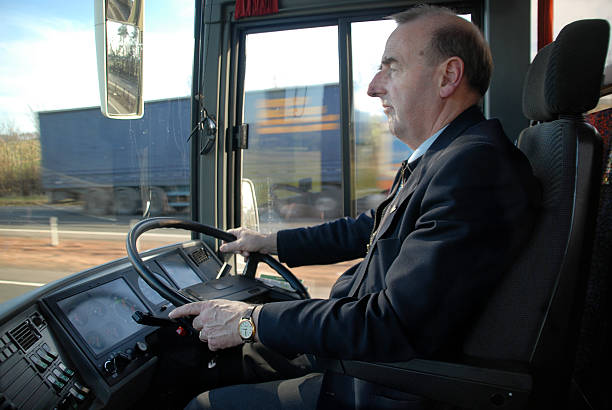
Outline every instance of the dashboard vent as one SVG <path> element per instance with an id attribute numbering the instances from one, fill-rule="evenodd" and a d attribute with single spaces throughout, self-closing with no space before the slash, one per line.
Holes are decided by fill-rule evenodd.
<path id="1" fill-rule="evenodd" d="M 9 332 L 13 338 L 21 347 L 25 352 L 36 343 L 41 336 L 32 325 L 30 321 L 26 320 L 27 321 L 23 322 L 18 326 Z"/>
<path id="2" fill-rule="evenodd" d="M 207 252 L 204 248 L 200 248 L 190 254 L 192 255 L 190 255 L 192 259 L 198 266 L 202 263 L 209 259 L 209 256 Z"/>

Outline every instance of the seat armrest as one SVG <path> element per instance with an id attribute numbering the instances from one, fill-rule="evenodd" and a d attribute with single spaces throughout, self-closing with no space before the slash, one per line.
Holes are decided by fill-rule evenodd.
<path id="1" fill-rule="evenodd" d="M 357 361 L 341 361 L 343 374 L 381 385 L 465 408 L 490 409 L 526 409 L 533 383 L 531 374 L 518 372 L 484 368 L 452 363 L 415 359 L 407 362 L 389 363 L 376 363 Z"/>

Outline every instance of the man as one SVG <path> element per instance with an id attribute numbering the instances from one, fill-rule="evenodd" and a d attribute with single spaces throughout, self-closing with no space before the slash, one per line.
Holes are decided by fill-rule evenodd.
<path id="1" fill-rule="evenodd" d="M 361 408 L 421 408 L 421 399 L 339 375 L 317 373 L 317 365 L 301 359 L 319 357 L 373 361 L 404 361 L 415 357 L 448 358 L 458 355 L 465 330 L 512 261 L 531 230 L 539 191 L 527 159 L 508 141 L 498 121 L 484 119 L 477 105 L 488 88 L 492 67 L 490 51 L 480 31 L 474 25 L 444 8 L 421 6 L 393 16 L 399 25 L 388 39 L 380 66 L 369 87 L 368 95 L 381 98 L 391 133 L 415 150 L 398 173 L 388 198 L 376 209 L 355 219 L 343 218 L 326 224 L 265 235 L 243 229 L 232 230 L 238 240 L 222 245 L 221 251 L 240 253 L 247 257 L 250 252 L 275 253 L 290 266 L 330 263 L 364 257 L 363 261 L 346 271 L 333 286 L 329 299 L 271 303 L 253 307 L 241 302 L 219 301 L 198 302 L 175 309 L 170 317 L 197 315 L 192 323 L 213 351 L 243 344 L 237 329 L 241 318 L 252 317 L 256 344 L 248 347 L 248 361 L 261 361 L 265 376 L 247 381 L 295 378 L 292 386 L 288 381 L 228 387 L 200 395 L 191 405 L 228 407 L 241 400 L 239 394 L 275 404 L 278 408 L 311 407 L 333 401 L 338 406 Z M 281 366 L 275 353 L 286 360 Z M 283 389 L 294 393 L 281 395 Z"/>

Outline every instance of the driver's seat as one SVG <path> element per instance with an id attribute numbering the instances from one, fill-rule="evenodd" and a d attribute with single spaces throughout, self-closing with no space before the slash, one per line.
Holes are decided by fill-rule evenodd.
<path id="1" fill-rule="evenodd" d="M 538 220 L 531 239 L 510 272 L 506 275 L 465 341 L 463 363 L 451 363 L 422 360 L 386 364 L 344 361 L 338 372 L 463 408 L 518 409 L 560 409 L 567 406 L 579 323 L 582 310 L 597 208 L 601 167 L 601 138 L 595 129 L 585 122 L 583 114 L 597 104 L 609 37 L 609 24 L 604 20 L 584 20 L 571 23 L 562 30 L 555 41 L 541 50 L 530 66 L 524 86 L 523 112 L 535 124 L 521 132 L 518 146 L 528 157 L 543 189 L 543 200 Z"/>

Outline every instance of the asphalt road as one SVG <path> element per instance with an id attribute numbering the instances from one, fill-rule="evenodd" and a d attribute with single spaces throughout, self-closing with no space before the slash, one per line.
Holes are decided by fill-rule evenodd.
<path id="1" fill-rule="evenodd" d="M 85 226 L 103 226 L 107 229 L 113 229 L 113 227 L 120 229 L 130 224 L 130 221 L 138 219 L 138 215 L 120 215 L 98 216 L 85 213 L 79 205 L 36 205 L 34 206 L 10 206 L 0 207 L 0 227 L 7 227 L 16 226 L 26 228 L 29 226 L 40 226 L 42 225 L 49 226 L 50 217 L 57 217 L 59 225 L 66 226 L 72 226 L 76 225 Z"/>
<path id="2" fill-rule="evenodd" d="M 77 251 L 89 256 L 94 253 L 101 253 L 101 248 L 120 248 L 115 254 L 99 257 L 95 262 L 89 261 L 91 266 L 103 263 L 124 256 L 124 239 L 130 225 L 136 221 L 138 216 L 99 216 L 85 214 L 79 206 L 56 205 L 39 205 L 26 207 L 0 207 L 0 303 L 31 290 L 41 285 L 86 268 L 65 268 L 69 265 L 45 263 L 45 259 L 32 265 L 31 258 L 44 256 L 47 251 L 50 255 L 49 260 L 59 261 L 73 259 Z M 296 275 L 304 280 L 313 297 L 327 297 L 332 282 L 354 262 L 348 262 L 335 265 L 312 267 L 304 267 L 293 270 Z M 170 229 L 147 232 L 143 239 L 146 243 L 149 239 L 159 247 L 163 243 L 181 242 L 190 239 L 190 232 Z M 61 244 L 71 241 L 78 244 L 89 243 L 88 248 L 68 251 L 65 255 L 60 255 L 61 250 L 49 246 L 51 233 L 49 221 L 51 217 L 57 218 L 58 231 Z M 36 267 L 21 266 L 12 259 L 9 263 L 2 263 L 2 252 L 20 253 L 26 263 Z M 44 237 L 45 246 L 22 250 L 13 242 L 29 243 L 37 240 L 41 242 Z M 266 225 L 265 230 L 273 227 Z M 281 227 L 274 226 L 273 231 Z M 289 223 L 281 226 L 288 227 Z"/>
<path id="3" fill-rule="evenodd" d="M 32 206 L 10 206 L 0 207 L 0 253 L 23 253 L 24 249 L 15 249 L 15 245 L 10 245 L 16 240 L 31 237 L 33 241 L 45 238 L 46 243 L 51 243 L 51 217 L 57 218 L 57 229 L 59 240 L 63 243 L 68 240 L 73 240 L 86 242 L 99 241 L 123 243 L 130 226 L 137 221 L 138 215 L 100 216 L 87 214 L 77 205 L 43 205 Z M 17 266 L 13 263 L 8 265 L 0 263 L 0 303 L 31 290 L 41 285 L 81 270 L 50 263 L 46 264 L 34 263 L 26 258 L 28 254 L 26 251 L 24 259 L 24 266 Z M 170 230 L 157 230 L 144 235 L 149 238 L 168 243 L 184 241 L 190 239 L 190 233 L 186 231 Z M 29 255 L 38 250 L 29 249 Z M 112 256 L 108 260 L 114 259 L 119 256 Z M 42 252 L 49 252 L 45 247 Z"/>

